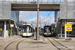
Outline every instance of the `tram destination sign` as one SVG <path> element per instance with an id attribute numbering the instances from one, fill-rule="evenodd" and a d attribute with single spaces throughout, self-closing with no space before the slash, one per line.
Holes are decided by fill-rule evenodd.
<path id="1" fill-rule="evenodd" d="M 72 31 L 72 24 L 65 24 L 65 31 Z"/>

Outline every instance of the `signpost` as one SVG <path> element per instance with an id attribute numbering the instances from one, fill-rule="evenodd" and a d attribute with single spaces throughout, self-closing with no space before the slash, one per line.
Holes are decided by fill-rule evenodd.
<path id="1" fill-rule="evenodd" d="M 68 31 L 72 31 L 72 24 L 65 24 L 65 30 Z"/>
<path id="2" fill-rule="evenodd" d="M 10 24 L 11 29 L 10 38 L 11 40 L 12 38 L 12 27 L 14 27 L 14 25 L 12 24 Z"/>
<path id="3" fill-rule="evenodd" d="M 67 31 L 68 32 L 68 36 L 69 38 L 69 33 L 71 30 L 72 32 L 72 24 L 65 24 L 65 31 Z M 67 36 L 67 35 L 66 34 L 66 36 Z"/>

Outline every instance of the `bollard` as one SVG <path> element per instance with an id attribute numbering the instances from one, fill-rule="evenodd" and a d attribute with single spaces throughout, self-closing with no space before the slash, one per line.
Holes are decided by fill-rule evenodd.
<path id="1" fill-rule="evenodd" d="M 40 39 L 40 34 L 39 36 L 39 41 Z"/>

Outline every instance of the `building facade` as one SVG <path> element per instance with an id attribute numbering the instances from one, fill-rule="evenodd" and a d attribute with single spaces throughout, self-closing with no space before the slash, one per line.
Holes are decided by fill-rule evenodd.
<path id="1" fill-rule="evenodd" d="M 11 33 L 11 27 L 10 26 L 12 24 L 15 26 L 12 28 L 12 35 L 17 35 L 18 34 L 17 24 L 19 22 L 19 11 L 11 11 L 11 16 L 10 17 L 8 17 L 8 19 L 4 17 L 0 16 L 0 18 L 2 17 L 3 19 L 0 20 L 0 37 L 3 37 L 6 38 L 6 37 L 10 37 L 10 33 Z M 5 19 L 4 18 L 5 18 Z"/>

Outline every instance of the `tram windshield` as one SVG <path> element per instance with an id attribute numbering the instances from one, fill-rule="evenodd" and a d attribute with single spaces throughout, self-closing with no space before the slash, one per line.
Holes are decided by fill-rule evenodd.
<path id="1" fill-rule="evenodd" d="M 45 27 L 45 30 L 44 31 L 48 33 L 50 33 L 50 27 Z"/>
<path id="2" fill-rule="evenodd" d="M 31 27 L 27 26 L 29 27 L 24 26 L 26 27 L 23 27 L 23 33 L 31 33 Z"/>

